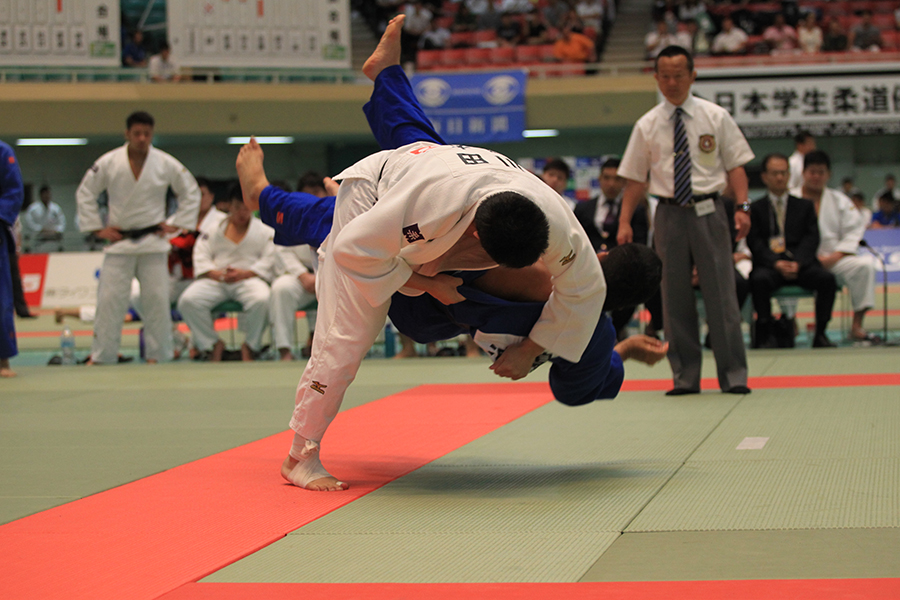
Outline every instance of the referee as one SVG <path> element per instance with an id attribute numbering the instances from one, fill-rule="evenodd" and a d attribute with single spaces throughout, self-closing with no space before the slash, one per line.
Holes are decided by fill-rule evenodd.
<path id="1" fill-rule="evenodd" d="M 660 52 L 655 62 L 655 77 L 664 100 L 639 119 L 633 130 L 619 169 L 619 175 L 627 179 L 620 215 L 618 244 L 632 242 L 631 218 L 637 204 L 646 191 L 660 200 L 655 219 L 655 247 L 663 262 L 662 293 L 665 336 L 670 345 L 668 355 L 673 373 L 674 388 L 666 393 L 672 396 L 699 393 L 702 355 L 695 297 L 691 282 L 692 268 L 696 266 L 706 309 L 710 340 L 716 362 L 719 385 L 723 392 L 747 395 L 747 366 L 733 272 L 732 240 L 721 194 L 727 188 L 736 200 L 734 223 L 738 241 L 746 236 L 750 226 L 747 176 L 743 167 L 755 155 L 728 111 L 713 103 L 691 95 L 691 87 L 697 76 L 690 53 L 680 46 L 669 46 Z"/>

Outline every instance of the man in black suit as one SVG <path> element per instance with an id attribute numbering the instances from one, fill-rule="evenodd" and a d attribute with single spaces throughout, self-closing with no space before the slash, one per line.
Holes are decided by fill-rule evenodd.
<path id="1" fill-rule="evenodd" d="M 609 158 L 602 164 L 599 181 L 601 192 L 600 196 L 577 204 L 574 209 L 575 216 L 586 232 L 594 250 L 599 253 L 608 251 L 617 245 L 617 237 L 622 196 L 625 180 L 618 176 L 619 158 Z M 633 232 L 633 242 L 647 245 L 649 225 L 646 208 L 640 204 L 636 209 L 631 221 Z M 626 328 L 636 307 L 632 306 L 612 311 L 611 316 L 619 340 L 625 339 L 627 335 Z M 662 314 L 660 297 L 658 293 L 646 303 L 654 317 L 660 319 Z M 662 328 L 661 322 L 655 328 L 652 321 L 649 329 L 655 331 Z M 659 306 L 654 311 L 653 306 Z"/>
<path id="2" fill-rule="evenodd" d="M 751 204 L 751 227 L 747 240 L 753 256 L 753 268 L 750 279 L 754 307 L 757 314 L 756 347 L 774 347 L 771 297 L 776 290 L 787 285 L 796 285 L 815 292 L 816 331 L 812 347 L 834 347 L 825 334 L 830 319 L 836 293 L 836 281 L 834 275 L 822 266 L 816 256 L 820 238 L 815 207 L 810 201 L 792 196 L 788 193 L 789 165 L 788 158 L 780 154 L 769 154 L 763 161 L 762 179 L 767 189 L 767 195 Z"/>

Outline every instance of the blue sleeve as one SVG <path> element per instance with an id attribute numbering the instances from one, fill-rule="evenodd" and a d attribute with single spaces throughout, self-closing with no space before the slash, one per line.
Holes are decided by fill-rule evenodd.
<path id="1" fill-rule="evenodd" d="M 13 225 L 21 209 L 24 198 L 24 188 L 18 163 L 14 153 L 9 145 L 0 141 L 0 218 L 8 227 Z"/>
<path id="2" fill-rule="evenodd" d="M 395 65 L 385 69 L 377 76 L 370 101 L 364 105 L 363 109 L 373 134 L 383 150 L 394 149 L 418 141 L 428 141 L 446 146 L 446 143 L 435 130 L 417 100 L 408 79 L 401 67 Z"/>
<path id="3" fill-rule="evenodd" d="M 315 247 L 320 246 L 331 230 L 334 214 L 335 196 L 320 198 L 314 195 L 300 192 L 287 192 L 270 185 L 260 194 L 259 209 L 261 220 L 275 230 L 275 244 L 289 246 L 308 244 Z"/>

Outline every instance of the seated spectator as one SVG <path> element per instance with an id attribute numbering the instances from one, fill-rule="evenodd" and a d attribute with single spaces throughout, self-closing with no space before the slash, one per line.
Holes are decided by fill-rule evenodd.
<path id="1" fill-rule="evenodd" d="M 554 56 L 558 61 L 574 63 L 591 63 L 596 62 L 597 58 L 596 50 L 594 41 L 583 34 L 573 30 L 572 26 L 567 26 L 562 32 L 561 37 L 554 43 L 553 52 Z"/>
<path id="2" fill-rule="evenodd" d="M 561 30 L 564 24 L 564 20 L 570 11 L 570 7 L 565 0 L 548 0 L 542 11 L 542 16 L 549 27 Z"/>
<path id="3" fill-rule="evenodd" d="M 832 18 L 828 23 L 826 32 L 823 37 L 822 52 L 841 52 L 847 50 L 848 46 L 848 37 L 843 31 L 839 22 L 837 19 Z"/>
<path id="4" fill-rule="evenodd" d="M 710 52 L 710 43 L 705 31 L 699 27 L 699 23 L 695 20 L 689 20 L 684 22 L 684 30 L 678 32 L 679 45 L 683 45 L 682 42 L 687 42 L 691 46 L 687 46 L 693 55 L 698 56 L 708 55 Z"/>
<path id="5" fill-rule="evenodd" d="M 459 4 L 459 6 L 455 13 L 453 22 L 450 29 L 455 33 L 476 31 L 478 28 L 478 16 L 471 11 L 468 4 L 464 2 Z"/>
<path id="6" fill-rule="evenodd" d="M 429 23 L 428 28 L 420 37 L 418 43 L 418 48 L 427 50 L 442 49 L 448 47 L 452 33 L 447 28 L 439 27 L 433 21 Z"/>
<path id="7" fill-rule="evenodd" d="M 579 0 L 575 6 L 575 10 L 585 29 L 591 28 L 599 36 L 603 31 L 603 24 L 605 11 L 604 0 Z"/>
<path id="8" fill-rule="evenodd" d="M 39 190 L 40 201 L 31 203 L 25 211 L 21 219 L 24 232 L 28 238 L 29 243 L 27 247 L 27 252 L 40 252 L 44 243 L 50 242 L 50 250 L 61 250 L 61 242 L 66 225 L 66 218 L 60 206 L 52 200 L 51 191 L 48 185 L 43 185 Z"/>
<path id="9" fill-rule="evenodd" d="M 849 45 L 852 50 L 863 51 L 880 51 L 883 44 L 880 30 L 872 24 L 872 12 L 864 9 L 861 13 L 861 21 L 852 29 L 850 34 Z"/>
<path id="10" fill-rule="evenodd" d="M 854 312 L 851 327 L 851 339 L 862 342 L 873 343 L 879 340 L 865 331 L 863 324 L 865 314 L 874 306 L 875 294 L 875 265 L 871 256 L 859 254 L 859 245 L 865 231 L 866 225 L 850 199 L 837 189 L 826 188 L 830 175 L 830 159 L 824 151 L 815 150 L 804 155 L 803 187 L 790 190 L 792 194 L 812 201 L 817 210 L 820 240 L 817 256 L 822 265 L 834 274 L 840 287 L 848 287 Z"/>
<path id="11" fill-rule="evenodd" d="M 472 13 L 478 16 L 482 15 L 494 9 L 494 4 L 493 0 L 464 0 L 464 2 Z"/>
<path id="12" fill-rule="evenodd" d="M 314 267 L 317 261 L 316 251 L 308 245 L 284 247 L 276 246 L 274 273 L 276 277 L 272 283 L 269 313 L 272 324 L 272 334 L 273 342 L 279 353 L 280 360 L 293 360 L 291 350 L 296 341 L 294 324 L 296 311 L 305 308 L 316 300 L 315 289 L 315 274 Z M 304 356 L 309 357 L 315 324 L 315 311 L 308 311 L 307 316 L 309 335 L 307 345 L 303 352 Z"/>
<path id="13" fill-rule="evenodd" d="M 864 194 L 860 189 L 853 187 L 847 195 L 851 198 L 857 210 L 860 214 L 862 221 L 867 224 L 868 229 L 872 227 L 873 217 L 873 211 L 867 206 Z"/>
<path id="14" fill-rule="evenodd" d="M 124 67 L 142 68 L 147 66 L 147 53 L 143 46 L 144 40 L 143 31 L 137 30 L 131 34 L 131 39 L 125 45 L 122 51 L 122 63 Z"/>
<path id="15" fill-rule="evenodd" d="M 707 12 L 706 5 L 699 0 L 686 0 L 678 6 L 677 15 L 679 21 L 697 20 L 703 14 Z"/>
<path id="16" fill-rule="evenodd" d="M 711 50 L 714 55 L 732 55 L 745 53 L 748 41 L 748 36 L 743 30 L 735 26 L 733 21 L 729 16 L 722 19 L 722 31 L 714 38 Z"/>
<path id="17" fill-rule="evenodd" d="M 176 82 L 181 80 L 180 69 L 171 59 L 171 53 L 170 46 L 165 42 L 160 45 L 159 53 L 150 57 L 148 70 L 151 80 L 157 82 L 171 81 Z"/>
<path id="18" fill-rule="evenodd" d="M 553 158 L 548 160 L 544 167 L 540 177 L 545 183 L 555 191 L 569 204 L 570 208 L 574 208 L 575 204 L 573 199 L 565 195 L 569 180 L 571 176 L 571 170 L 568 164 L 560 158 Z"/>
<path id="19" fill-rule="evenodd" d="M 242 360 L 252 361 L 261 349 L 262 335 L 267 324 L 270 293 L 268 282 L 272 273 L 274 257 L 274 231 L 254 216 L 244 203 L 239 184 L 234 184 L 228 194 L 230 205 L 228 217 L 222 220 L 211 233 L 202 234 L 194 247 L 193 264 L 196 280 L 188 286 L 177 303 L 178 309 L 192 333 L 192 341 L 199 358 L 215 361 L 221 360 L 225 343 L 217 337 L 211 310 L 218 304 L 227 300 L 236 300 L 244 307 L 238 326 L 245 332 L 246 340 L 241 348 Z"/>
<path id="20" fill-rule="evenodd" d="M 813 12 L 808 12 L 804 18 L 797 31 L 798 43 L 803 52 L 811 54 L 817 53 L 821 51 L 823 44 L 823 32 L 819 26 L 818 28 L 816 14 Z"/>
<path id="21" fill-rule="evenodd" d="M 853 193 L 859 192 L 858 188 L 855 187 L 853 177 L 845 177 L 842 181 L 842 190 L 844 194 L 852 198 Z"/>
<path id="22" fill-rule="evenodd" d="M 774 23 L 764 30 L 763 37 L 771 51 L 789 51 L 798 48 L 798 38 L 797 33 L 794 28 L 786 24 L 785 19 L 783 14 L 779 13 L 775 17 Z"/>
<path id="23" fill-rule="evenodd" d="M 406 5 L 404 12 L 406 16 L 401 35 L 402 57 L 402 62 L 415 62 L 416 52 L 421 36 L 430 28 L 433 15 L 423 4 L 422 0 L 415 0 Z"/>
<path id="24" fill-rule="evenodd" d="M 523 14 L 532 10 L 533 6 L 530 0 L 495 0 L 495 6 L 501 13 Z"/>
<path id="25" fill-rule="evenodd" d="M 792 196 L 788 190 L 789 168 L 787 156 L 772 153 L 763 160 L 762 179 L 768 194 L 751 204 L 751 227 L 747 237 L 747 244 L 752 254 L 753 266 L 750 277 L 753 302 L 757 317 L 754 348 L 773 348 L 778 346 L 775 335 L 771 304 L 772 294 L 785 285 L 796 285 L 815 292 L 816 331 L 812 343 L 813 347 L 835 347 L 826 336 L 827 325 L 830 320 L 836 293 L 836 281 L 834 275 L 822 266 L 816 255 L 820 240 L 815 206 L 808 200 Z"/>
<path id="26" fill-rule="evenodd" d="M 497 30 L 498 43 L 502 46 L 516 46 L 523 40 L 523 30 L 522 23 L 513 13 L 502 13 L 500 24 Z"/>
<path id="27" fill-rule="evenodd" d="M 894 175 L 889 173 L 885 177 L 884 182 L 884 186 L 876 192 L 872 199 L 871 205 L 873 209 L 878 210 L 880 198 L 887 193 L 890 193 L 894 199 L 900 201 L 900 190 L 896 186 L 896 180 Z"/>
<path id="28" fill-rule="evenodd" d="M 550 42 L 550 33 L 539 11 L 534 10 L 526 14 L 525 20 L 523 26 L 523 42 L 530 45 L 543 45 Z"/>
<path id="29" fill-rule="evenodd" d="M 650 32 L 645 36 L 644 43 L 647 60 L 655 59 L 658 54 L 666 47 L 672 45 L 679 45 L 675 36 L 669 33 L 669 27 L 665 20 L 660 20 L 655 23 L 655 30 Z"/>
<path id="30" fill-rule="evenodd" d="M 900 203 L 896 200 L 891 192 L 886 192 L 879 198 L 878 211 L 873 213 L 870 227 L 873 229 L 892 228 L 900 227 Z"/>

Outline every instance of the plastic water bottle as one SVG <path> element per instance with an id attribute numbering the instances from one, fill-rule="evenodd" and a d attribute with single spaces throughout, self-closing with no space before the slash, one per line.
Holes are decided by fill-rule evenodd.
<path id="1" fill-rule="evenodd" d="M 67 325 L 63 330 L 60 339 L 61 359 L 63 365 L 72 365 L 76 363 L 75 354 L 75 338 L 71 329 Z"/>

